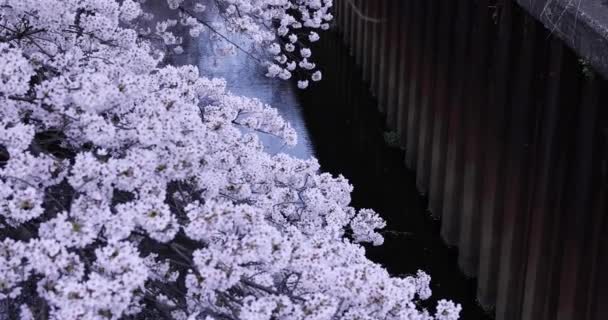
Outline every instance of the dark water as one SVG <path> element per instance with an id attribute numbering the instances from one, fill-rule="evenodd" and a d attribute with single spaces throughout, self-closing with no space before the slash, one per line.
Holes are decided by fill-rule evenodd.
<path id="1" fill-rule="evenodd" d="M 385 245 L 368 249 L 368 257 L 383 265 L 394 275 L 411 274 L 421 268 L 432 276 L 433 299 L 449 298 L 464 305 L 461 319 L 490 319 L 475 301 L 475 283 L 462 275 L 457 267 L 456 249 L 446 247 L 440 238 L 438 221 L 433 220 L 427 210 L 427 201 L 417 192 L 414 173 L 404 167 L 404 152 L 397 148 L 389 147 L 384 136 L 383 119 L 377 110 L 375 99 L 370 95 L 366 85 L 360 81 L 361 75 L 345 48 L 341 46 L 337 36 L 328 34 L 316 50 L 317 62 L 324 71 L 324 80 L 300 94 L 306 120 L 315 150 L 323 169 L 334 174 L 342 174 L 354 184 L 353 205 L 358 208 L 373 208 L 387 220 L 389 233 L 385 234 Z"/>

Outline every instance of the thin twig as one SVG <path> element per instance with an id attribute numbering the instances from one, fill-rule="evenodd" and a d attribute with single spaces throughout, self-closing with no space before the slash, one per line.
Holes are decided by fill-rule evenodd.
<path id="1" fill-rule="evenodd" d="M 208 23 L 200 19 L 186 9 L 180 6 L 181 11 L 186 13 L 197 20 L 197 21 L 205 26 L 218 35 L 226 41 L 233 45 L 248 56 L 253 59 L 259 63 L 263 63 L 262 60 L 255 56 L 227 37 L 218 31 L 214 28 Z"/>

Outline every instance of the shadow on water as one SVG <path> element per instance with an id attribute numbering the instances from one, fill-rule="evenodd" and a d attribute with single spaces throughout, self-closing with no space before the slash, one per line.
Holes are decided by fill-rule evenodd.
<path id="1" fill-rule="evenodd" d="M 370 95 L 366 85 L 360 81 L 361 74 L 336 35 L 326 34 L 325 39 L 316 50 L 317 60 L 324 73 L 324 80 L 307 90 L 300 93 L 306 120 L 317 156 L 324 171 L 345 175 L 354 186 L 353 205 L 358 208 L 373 208 L 387 220 L 388 227 L 384 246 L 368 248 L 368 257 L 384 266 L 394 275 L 413 274 L 420 268 L 432 276 L 433 301 L 443 298 L 451 299 L 463 305 L 462 319 L 491 319 L 477 304 L 475 298 L 476 285 L 473 280 L 466 279 L 457 266 L 456 249 L 446 247 L 440 237 L 439 222 L 433 220 L 426 210 L 426 199 L 419 194 L 416 188 L 415 174 L 404 167 L 404 152 L 397 148 L 390 147 L 384 136 L 382 115 L 377 111 L 375 99 Z"/>

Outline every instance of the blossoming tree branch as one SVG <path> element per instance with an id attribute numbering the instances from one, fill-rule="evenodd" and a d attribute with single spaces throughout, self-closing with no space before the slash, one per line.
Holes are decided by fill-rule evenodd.
<path id="1" fill-rule="evenodd" d="M 360 242 L 383 243 L 379 230 L 385 223 L 373 210 L 357 210 L 349 205 L 352 188 L 344 178 L 321 173 L 317 162 L 266 153 L 256 133 L 265 131 L 293 146 L 296 132 L 270 107 L 255 99 L 231 95 L 222 79 L 208 79 L 193 66 L 174 67 L 166 63 L 166 55 L 182 52 L 182 37 L 210 33 L 231 45 L 228 33 L 245 34 L 258 50 L 247 53 L 267 67 L 269 77 L 288 79 L 295 75 L 301 89 L 322 78 L 308 48 L 330 24 L 332 0 L 168 0 L 162 4 L 178 18 L 161 20 L 146 9 L 149 3 L 131 0 L 0 0 L 0 297 L 11 317 L 23 319 L 300 319 L 457 319 L 461 306 L 442 299 L 433 311 L 420 308 L 418 302 L 430 297 L 429 276 L 422 272 L 405 278 L 391 277 L 384 268 L 368 260 Z M 203 14 L 212 6 L 222 14 L 223 26 L 205 21 Z M 180 26 L 188 29 L 185 33 L 173 32 Z"/>

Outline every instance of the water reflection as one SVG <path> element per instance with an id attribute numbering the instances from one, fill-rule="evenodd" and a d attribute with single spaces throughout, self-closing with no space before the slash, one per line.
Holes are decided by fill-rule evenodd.
<path id="1" fill-rule="evenodd" d="M 208 77 L 217 77 L 226 79 L 229 90 L 235 94 L 255 98 L 276 108 L 284 119 L 288 121 L 298 134 L 298 142 L 296 146 L 292 147 L 285 146 L 281 140 L 268 135 L 260 135 L 268 152 L 272 154 L 283 152 L 302 159 L 307 159 L 314 155 L 314 149 L 303 116 L 301 106 L 297 98 L 296 89 L 290 81 L 284 81 L 265 77 L 265 68 L 245 53 L 236 49 L 234 54 L 224 54 L 218 48 L 222 49 L 227 44 L 223 41 L 211 40 L 212 34 L 206 33 L 197 38 L 191 38 L 185 35 L 183 44 L 184 54 L 172 56 L 173 63 L 184 64 L 192 64 L 198 66 L 201 73 Z M 222 33 L 247 51 L 252 50 L 249 46 L 247 40 L 238 35 Z M 213 12 L 211 7 L 204 20 L 218 20 L 217 13 Z"/>

